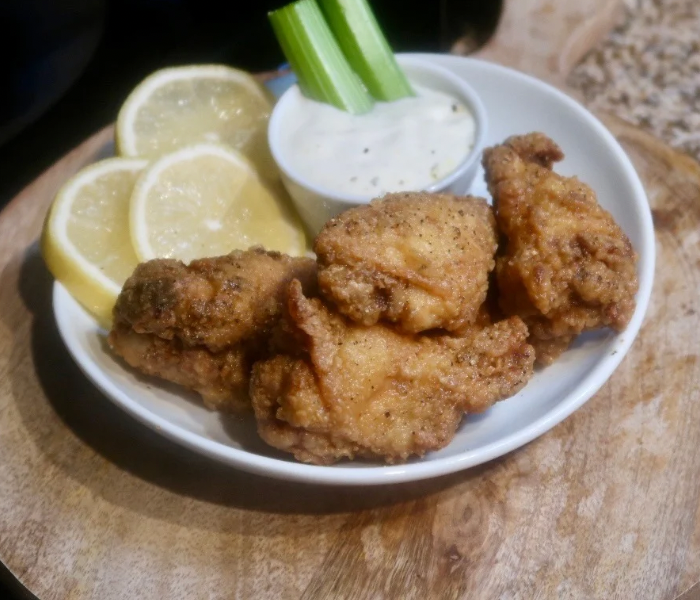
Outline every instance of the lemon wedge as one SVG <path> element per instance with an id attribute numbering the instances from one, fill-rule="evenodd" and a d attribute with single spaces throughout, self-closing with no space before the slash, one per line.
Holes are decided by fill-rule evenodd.
<path id="1" fill-rule="evenodd" d="M 160 158 L 143 171 L 135 185 L 130 204 L 130 229 L 133 246 L 139 259 L 143 261 L 158 257 L 176 258 L 186 262 L 196 258 L 226 254 L 235 249 L 245 249 L 255 245 L 297 256 L 305 254 L 306 240 L 301 226 L 287 199 L 279 193 L 280 186 L 268 187 L 259 177 L 254 167 L 242 154 L 222 145 L 200 144 L 184 148 Z"/>
<path id="2" fill-rule="evenodd" d="M 162 69 L 150 75 L 135 88 L 121 107 L 116 125 L 116 140 L 119 153 L 128 157 L 156 158 L 185 146 L 200 143 L 223 143 L 241 151 L 256 165 L 263 177 L 276 178 L 278 171 L 269 151 L 266 138 L 267 124 L 272 107 L 271 97 L 249 73 L 221 65 L 199 65 Z"/>
<path id="3" fill-rule="evenodd" d="M 49 269 L 71 294 L 105 325 L 111 321 L 111 311 L 124 282 L 137 265 L 138 260 L 132 247 L 129 228 L 129 201 L 134 184 L 147 162 L 133 159 L 112 158 L 88 166 L 66 182 L 57 195 L 47 216 L 42 235 L 42 253 Z"/>

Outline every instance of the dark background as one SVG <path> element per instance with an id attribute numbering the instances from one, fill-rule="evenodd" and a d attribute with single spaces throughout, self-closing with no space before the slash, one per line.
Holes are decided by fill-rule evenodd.
<path id="1" fill-rule="evenodd" d="M 230 0 L 226 2 L 207 0 L 0 0 L 0 201 L 0 209 L 25 186 L 77 144 L 116 118 L 117 110 L 132 88 L 152 71 L 165 66 L 196 63 L 224 63 L 251 71 L 273 70 L 284 61 L 267 21 L 266 11 L 285 5 L 285 0 Z M 484 42 L 495 28 L 500 10 L 500 0 L 372 0 L 373 9 L 395 51 L 447 51 L 458 38 L 474 49 Z M 0 599 L 28 597 L 0 563 Z"/>
<path id="2" fill-rule="evenodd" d="M 119 106 L 134 86 L 150 72 L 161 67 L 180 64 L 221 62 L 252 71 L 272 70 L 284 61 L 267 21 L 266 12 L 285 4 L 284 0 L 231 0 L 224 2 L 208 0 L 0 0 L 0 59 L 3 91 L 0 95 L 0 208 L 24 186 L 81 141 L 115 119 Z M 395 51 L 446 51 L 457 38 L 466 35 L 477 44 L 494 28 L 499 10 L 498 0 L 375 0 L 371 3 Z"/>

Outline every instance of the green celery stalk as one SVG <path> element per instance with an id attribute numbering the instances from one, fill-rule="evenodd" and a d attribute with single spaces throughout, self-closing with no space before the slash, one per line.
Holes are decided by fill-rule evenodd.
<path id="1" fill-rule="evenodd" d="M 315 0 L 300 0 L 268 14 L 269 19 L 282 50 L 296 75 L 300 86 L 305 95 L 313 99 L 333 105 L 342 110 L 356 114 L 368 112 L 373 107 L 373 100 L 343 54 Z"/>
<path id="2" fill-rule="evenodd" d="M 321 8 L 335 37 L 351 66 L 360 77 L 374 98 L 383 101 L 393 101 L 404 97 L 413 95 L 413 91 L 405 75 L 397 63 L 394 55 L 375 18 L 367 0 L 319 0 Z"/>

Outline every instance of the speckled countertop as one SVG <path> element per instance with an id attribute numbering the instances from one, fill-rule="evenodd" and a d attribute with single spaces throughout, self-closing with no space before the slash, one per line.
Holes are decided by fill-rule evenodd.
<path id="1" fill-rule="evenodd" d="M 700 0 L 626 0 L 626 21 L 594 50 L 587 55 L 571 74 L 568 83 L 582 92 L 590 108 L 608 111 L 650 132 L 674 147 L 700 159 Z"/>

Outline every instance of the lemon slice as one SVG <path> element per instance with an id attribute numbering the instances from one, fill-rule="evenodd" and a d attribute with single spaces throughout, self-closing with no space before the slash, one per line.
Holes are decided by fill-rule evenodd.
<path id="1" fill-rule="evenodd" d="M 162 69 L 149 76 L 134 89 L 120 109 L 117 121 L 116 136 L 119 153 L 128 157 L 156 158 L 185 146 L 200 143 L 223 143 L 241 151 L 254 162 L 263 177 L 275 178 L 278 172 L 268 148 L 266 137 L 267 125 L 272 106 L 271 98 L 262 86 L 248 73 L 220 65 L 199 65 Z"/>
<path id="2" fill-rule="evenodd" d="M 58 193 L 45 221 L 42 237 L 42 253 L 49 269 L 77 300 L 95 315 L 102 324 L 110 323 L 112 308 L 123 283 L 136 267 L 138 261 L 131 244 L 129 228 L 129 201 L 134 184 L 147 161 L 132 159 L 113 158 L 96 163 L 82 170 L 67 182 Z"/>
<path id="3" fill-rule="evenodd" d="M 184 148 L 160 158 L 149 166 L 138 179 L 131 197 L 130 212 L 130 228 L 133 245 L 139 260 L 147 260 L 158 257 L 176 258 L 187 262 L 196 258 L 226 254 L 235 249 L 246 249 L 257 243 L 269 250 L 275 250 L 298 256 L 305 253 L 306 242 L 302 227 L 286 199 L 263 183 L 252 164 L 241 154 L 222 145 L 201 144 Z"/>

